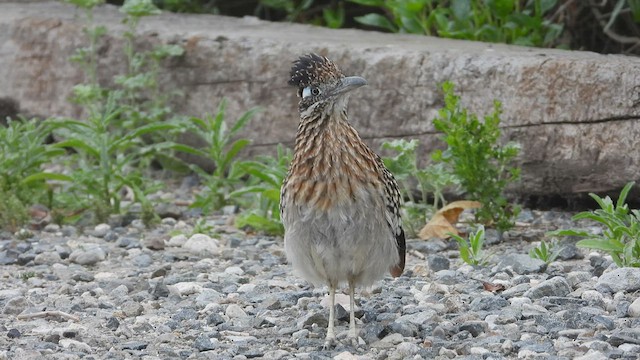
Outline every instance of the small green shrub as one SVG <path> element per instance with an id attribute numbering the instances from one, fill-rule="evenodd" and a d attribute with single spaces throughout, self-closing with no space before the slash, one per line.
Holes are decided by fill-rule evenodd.
<path id="1" fill-rule="evenodd" d="M 47 204 L 48 195 L 51 190 L 46 180 L 68 181 L 70 178 L 62 174 L 43 171 L 42 166 L 48 163 L 53 159 L 63 154 L 64 150 L 45 144 L 45 140 L 50 134 L 54 127 L 49 121 L 31 120 L 15 120 L 7 119 L 6 127 L 0 125 L 0 227 L 14 231 L 28 221 L 27 208 L 36 203 Z"/>
<path id="2" fill-rule="evenodd" d="M 544 17 L 556 6 L 557 0 L 539 0 L 527 1 L 523 7 L 520 0 L 485 1 L 473 0 L 430 1 L 418 0 L 348 0 L 355 3 L 380 8 L 386 16 L 374 12 L 354 19 L 362 24 L 381 28 L 392 32 L 396 32 L 431 35 L 450 38 L 543 47 L 553 46 L 563 30 L 563 26 L 552 22 Z"/>
<path id="3" fill-rule="evenodd" d="M 447 189 L 455 187 L 458 182 L 454 175 L 441 164 L 433 164 L 423 168 L 418 167 L 416 152 L 418 140 L 409 141 L 400 139 L 383 143 L 382 148 L 393 153 L 393 156 L 383 158 L 384 165 L 392 172 L 399 183 L 403 197 L 408 200 L 403 204 L 403 223 L 408 236 L 415 236 L 421 227 L 426 223 L 426 219 L 432 215 L 440 207 L 446 204 L 443 193 Z M 415 196 L 414 189 L 416 185 L 420 196 Z M 429 196 L 433 196 L 433 202 L 429 204 Z"/>
<path id="4" fill-rule="evenodd" d="M 173 129 L 175 125 L 162 123 L 150 124 L 132 130 L 120 129 L 116 131 L 112 125 L 118 118 L 122 109 L 117 103 L 117 92 L 111 92 L 102 113 L 97 114 L 93 113 L 84 121 L 69 119 L 61 119 L 56 122 L 59 126 L 57 132 L 63 140 L 53 146 L 57 148 L 72 148 L 76 152 L 74 156 L 77 166 L 73 168 L 71 176 L 74 184 L 74 190 L 80 194 L 87 206 L 94 210 L 97 221 L 105 221 L 109 215 L 121 212 L 121 206 L 122 191 L 125 186 L 132 188 L 137 196 L 141 196 L 150 185 L 136 166 L 147 157 L 151 157 L 156 152 L 165 147 L 164 144 L 145 144 L 141 137 L 144 135 Z M 137 198 L 138 203 L 144 199 Z"/>
<path id="5" fill-rule="evenodd" d="M 448 146 L 445 151 L 437 151 L 433 153 L 433 159 L 438 162 L 442 162 L 451 166 L 452 172 L 459 179 L 461 187 L 466 193 L 470 200 L 476 200 L 482 203 L 482 207 L 476 213 L 476 220 L 488 225 L 495 225 L 499 231 L 510 229 L 513 225 L 514 218 L 520 210 L 509 203 L 503 194 L 505 187 L 518 179 L 520 169 L 509 165 L 519 152 L 519 146 L 513 143 L 509 143 L 503 146 L 498 144 L 501 132 L 499 127 L 501 110 L 499 101 L 494 102 L 494 111 L 481 122 L 475 114 L 468 114 L 466 109 L 461 108 L 459 97 L 453 94 L 453 85 L 447 81 L 443 86 L 445 98 L 445 107 L 439 111 L 439 117 L 433 120 L 435 128 L 444 134 L 443 139 Z"/>
<path id="6" fill-rule="evenodd" d="M 534 259 L 538 259 L 543 261 L 548 264 L 556 260 L 561 250 L 557 243 L 554 242 L 547 244 L 543 239 L 537 247 L 533 247 L 529 252 L 529 256 Z"/>
<path id="7" fill-rule="evenodd" d="M 293 157 L 291 150 L 279 144 L 276 157 L 266 156 L 259 157 L 255 160 L 247 161 L 242 164 L 244 170 L 250 177 L 246 186 L 239 189 L 230 194 L 231 197 L 237 199 L 246 210 L 235 220 L 238 227 L 248 226 L 256 230 L 273 235 L 281 235 L 285 232 L 281 221 L 279 208 L 281 187 L 287 172 L 288 166 Z"/>
<path id="8" fill-rule="evenodd" d="M 576 246 L 603 251 L 610 255 L 618 267 L 640 267 L 640 211 L 635 209 L 630 210 L 628 204 L 625 203 L 628 194 L 635 182 L 628 182 L 622 190 L 615 205 L 609 196 L 602 198 L 592 193 L 588 194 L 600 205 L 599 209 L 579 213 L 574 216 L 573 220 L 589 219 L 603 226 L 603 231 L 601 235 L 592 234 L 587 231 L 579 229 L 573 229 L 559 230 L 549 233 L 550 236 L 575 236 L 585 238 L 577 242 Z"/>
<path id="9" fill-rule="evenodd" d="M 215 168 L 211 174 L 196 165 L 190 166 L 203 180 L 207 190 L 198 195 L 192 206 L 200 208 L 205 212 L 219 209 L 232 201 L 229 196 L 241 183 L 242 177 L 246 175 L 242 162 L 236 160 L 237 155 L 251 142 L 247 139 L 235 139 L 237 133 L 245 127 L 257 110 L 255 109 L 246 112 L 229 128 L 225 120 L 226 100 L 221 100 L 216 116 L 208 115 L 204 118 L 192 117 L 186 130 L 199 135 L 205 143 L 202 147 L 197 148 L 182 144 L 175 144 L 174 149 L 187 153 L 209 159 L 213 161 Z"/>
<path id="10" fill-rule="evenodd" d="M 458 235 L 452 234 L 452 238 L 456 240 L 459 246 L 459 251 L 460 257 L 466 264 L 477 266 L 486 266 L 491 255 L 484 253 L 483 248 L 485 237 L 485 230 L 484 226 L 480 225 L 475 233 L 471 233 L 468 238 L 468 240 Z"/>

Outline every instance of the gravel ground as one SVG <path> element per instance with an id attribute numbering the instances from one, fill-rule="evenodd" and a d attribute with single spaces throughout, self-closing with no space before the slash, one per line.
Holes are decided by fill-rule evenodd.
<path id="1" fill-rule="evenodd" d="M 638 359 L 640 355 L 640 269 L 617 269 L 608 257 L 585 251 L 567 242 L 558 260 L 548 265 L 528 257 L 528 250 L 549 229 L 573 226 L 568 213 L 523 210 L 517 227 L 498 242 L 495 233 L 487 233 L 487 249 L 494 254 L 488 266 L 474 268 L 459 261 L 453 242 L 409 240 L 406 273 L 398 279 L 386 278 L 370 289 L 359 289 L 357 296 L 359 344 L 356 348 L 345 341 L 348 325 L 348 296 L 338 295 L 337 329 L 339 344 L 333 350 L 322 350 L 328 317 L 326 288 L 315 289 L 293 274 L 286 262 L 282 239 L 245 232 L 231 227 L 232 214 L 206 217 L 207 234 L 194 234 L 194 228 L 204 228 L 202 220 L 165 218 L 157 228 L 146 230 L 137 220 L 124 227 L 104 224 L 80 230 L 75 227 L 48 225 L 41 230 L 0 235 L 0 359 L 338 359 Z"/>

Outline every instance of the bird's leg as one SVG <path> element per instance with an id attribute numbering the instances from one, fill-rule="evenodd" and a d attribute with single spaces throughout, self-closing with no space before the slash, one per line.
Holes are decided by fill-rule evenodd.
<path id="1" fill-rule="evenodd" d="M 355 284 L 353 280 L 349 280 L 349 284 L 350 306 L 350 319 L 349 338 L 357 341 L 358 337 L 356 329 L 355 320 Z"/>
<path id="2" fill-rule="evenodd" d="M 324 347 L 327 348 L 331 347 L 336 338 L 335 333 L 334 327 L 335 315 L 335 285 L 331 284 L 329 287 L 330 306 L 329 319 L 326 338 L 325 342 Z"/>

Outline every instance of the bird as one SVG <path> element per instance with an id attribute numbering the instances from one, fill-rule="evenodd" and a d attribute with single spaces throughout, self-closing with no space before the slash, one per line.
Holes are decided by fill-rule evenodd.
<path id="1" fill-rule="evenodd" d="M 351 91 L 367 84 L 364 78 L 357 76 L 345 76 L 335 63 L 326 57 L 311 53 L 294 60 L 288 84 L 297 88 L 299 117 L 293 156 L 281 188 L 280 213 L 284 229 L 284 246 L 287 259 L 297 274 L 316 286 L 328 286 L 330 307 L 327 331 L 324 346 L 330 347 L 336 344 L 335 323 L 335 293 L 339 286 L 348 284 L 350 301 L 350 317 L 348 337 L 355 345 L 359 342 L 355 322 L 355 286 L 370 286 L 389 272 L 394 277 L 399 277 L 404 272 L 406 247 L 400 212 L 402 198 L 395 178 L 385 166 L 381 158 L 367 146 L 349 121 L 346 108 Z"/>

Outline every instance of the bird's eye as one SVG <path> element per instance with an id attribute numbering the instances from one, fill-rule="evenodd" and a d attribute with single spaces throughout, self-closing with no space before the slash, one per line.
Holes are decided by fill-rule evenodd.
<path id="1" fill-rule="evenodd" d="M 305 98 L 311 95 L 316 96 L 320 94 L 321 92 L 318 88 L 312 87 L 306 87 L 302 90 L 301 94 L 302 98 Z"/>

